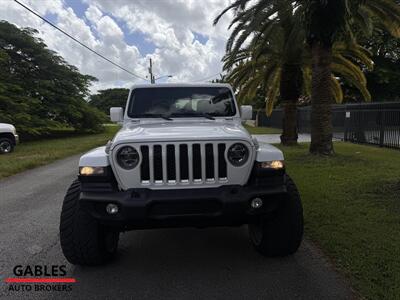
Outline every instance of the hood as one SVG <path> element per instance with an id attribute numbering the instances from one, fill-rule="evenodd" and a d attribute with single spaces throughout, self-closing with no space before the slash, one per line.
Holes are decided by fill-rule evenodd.
<path id="1" fill-rule="evenodd" d="M 5 123 L 0 123 L 0 132 L 6 132 L 15 133 L 16 131 L 15 127 L 13 125 Z"/>
<path id="2" fill-rule="evenodd" d="M 196 122 L 192 121 L 187 122 L 183 121 L 169 121 L 154 123 L 137 124 L 133 123 L 125 125 L 116 135 L 113 140 L 113 146 L 123 143 L 148 142 L 177 141 L 219 140 L 243 140 L 252 143 L 252 139 L 250 135 L 244 127 L 240 123 L 230 122 L 229 123 L 213 121 L 201 121 L 197 120 Z"/>

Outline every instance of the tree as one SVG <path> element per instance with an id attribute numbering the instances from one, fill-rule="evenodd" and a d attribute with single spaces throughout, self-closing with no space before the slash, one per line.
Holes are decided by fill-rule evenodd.
<path id="1" fill-rule="evenodd" d="M 48 49 L 41 39 L 35 37 L 38 31 L 28 28 L 21 29 L 5 21 L 0 21 L 0 122 L 6 122 L 13 123 L 23 137 L 47 135 L 55 128 L 73 127 L 77 131 L 97 132 L 103 129 L 101 124 L 104 120 L 104 115 L 96 109 L 89 106 L 85 100 L 88 95 L 90 83 L 96 78 L 80 74 L 76 67 L 68 64 L 54 52 Z"/>
<path id="2" fill-rule="evenodd" d="M 332 72 L 335 66 L 333 50 L 335 43 L 341 43 L 355 49 L 359 48 L 354 33 L 360 31 L 367 33 L 377 24 L 395 36 L 400 36 L 400 9 L 398 4 L 391 0 L 301 0 L 293 1 L 287 0 L 290 4 L 288 8 L 289 12 L 300 11 L 303 15 L 302 19 L 311 53 L 312 77 L 311 100 L 312 106 L 311 131 L 310 153 L 331 155 L 333 152 L 331 114 L 331 105 L 333 101 L 332 86 L 336 84 L 336 91 L 338 83 L 337 78 L 332 78 Z M 269 12 L 268 20 L 276 18 L 279 14 L 281 0 L 258 0 L 251 8 L 253 13 L 246 16 L 253 19 L 252 25 L 256 25 L 261 21 L 257 16 L 261 12 Z M 234 23 L 245 14 L 246 6 L 250 0 L 237 0 L 221 12 L 214 22 L 218 22 L 219 18 L 229 10 L 234 9 L 235 13 Z M 235 28 L 232 34 L 236 35 L 241 32 L 237 44 L 242 44 L 252 33 L 253 26 L 247 26 L 243 28 Z M 357 87 L 362 87 L 365 76 L 360 74 L 362 80 L 359 84 L 355 83 Z M 364 95 L 368 97 L 367 92 L 361 89 Z M 336 68 L 340 67 L 336 61 Z"/>
<path id="3" fill-rule="evenodd" d="M 305 0 L 297 2 L 304 6 L 306 24 L 307 38 L 308 43 L 311 49 L 312 57 L 312 96 L 311 101 L 312 105 L 311 120 L 311 137 L 310 152 L 316 154 L 330 155 L 334 152 L 332 140 L 331 106 L 332 100 L 329 89 L 333 59 L 333 46 L 335 42 L 346 40 L 356 45 L 354 30 L 360 30 L 370 31 L 374 24 L 377 23 L 395 36 L 400 37 L 400 8 L 394 1 L 388 0 Z"/>
<path id="4" fill-rule="evenodd" d="M 368 87 L 374 101 L 400 101 L 400 83 L 398 79 L 400 78 L 400 39 L 394 37 L 381 29 L 377 28 L 370 37 L 360 39 L 360 43 L 367 48 L 371 52 L 374 63 L 374 70 L 366 75 L 368 82 Z"/>
<path id="5" fill-rule="evenodd" d="M 129 92 L 129 89 L 121 88 L 111 88 L 113 89 L 100 90 L 96 95 L 91 95 L 89 103 L 93 106 L 105 113 L 109 115 L 109 109 L 112 107 L 121 107 L 125 108 Z"/>
<path id="6" fill-rule="evenodd" d="M 216 78 L 212 80 L 211 79 L 211 83 L 224 83 L 228 82 L 226 80 L 226 75 L 220 74 L 219 75 L 221 77 L 217 78 Z"/>
<path id="7" fill-rule="evenodd" d="M 237 2 L 235 17 L 230 26 L 235 25 L 226 47 L 227 53 L 224 58 L 224 69 L 230 71 L 228 79 L 233 85 L 241 90 L 239 98 L 254 98 L 260 89 L 265 90 L 267 101 L 267 113 L 271 114 L 273 106 L 278 95 L 279 95 L 284 108 L 283 131 L 281 137 L 282 144 L 289 145 L 297 144 L 297 102 L 302 92 L 303 72 L 301 65 L 301 58 L 304 47 L 304 35 L 299 23 L 298 12 L 291 10 L 291 1 L 274 1 L 269 7 L 263 6 L 263 1 L 259 1 L 253 6 L 247 9 L 244 2 Z M 249 45 L 243 49 L 241 48 L 250 35 L 254 35 Z M 219 18 L 228 10 L 224 10 L 215 20 L 214 25 L 218 22 Z"/>
<path id="8" fill-rule="evenodd" d="M 224 69 L 229 72 L 227 79 L 232 85 L 240 90 L 239 98 L 252 98 L 260 88 L 265 90 L 267 101 L 267 112 L 270 114 L 277 99 L 279 99 L 284 109 L 283 132 L 281 138 L 282 144 L 289 145 L 297 143 L 297 104 L 301 95 L 308 95 L 311 89 L 311 55 L 306 44 L 305 33 L 302 24 L 304 14 L 303 7 L 299 6 L 294 11 L 291 0 L 265 1 L 261 0 L 249 8 L 245 6 L 238 6 L 231 26 L 237 23 L 227 43 L 227 53 L 224 58 Z M 359 89 L 366 100 L 370 100 L 370 96 L 366 87 L 366 80 L 359 63 L 368 68 L 372 68 L 372 61 L 368 58 L 369 53 L 364 48 L 354 44 L 338 42 L 334 44 L 332 67 L 328 91 L 337 102 L 342 102 L 343 94 L 339 80 L 343 80 L 350 83 Z M 247 46 L 242 45 L 249 40 Z"/>

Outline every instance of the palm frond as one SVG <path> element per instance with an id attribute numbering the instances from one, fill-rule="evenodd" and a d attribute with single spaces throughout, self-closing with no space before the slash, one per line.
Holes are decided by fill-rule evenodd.
<path id="1" fill-rule="evenodd" d="M 312 81 L 312 73 L 311 66 L 309 65 L 304 65 L 302 69 L 303 79 L 303 92 L 305 96 L 309 96 L 311 95 Z"/>
<path id="2" fill-rule="evenodd" d="M 234 9 L 244 9 L 246 4 L 250 1 L 248 0 L 237 0 L 223 10 L 214 20 L 213 23 L 214 26 L 218 23 L 221 17 L 226 14 L 229 10 Z"/>
<path id="3" fill-rule="evenodd" d="M 372 59 L 371 58 L 371 53 L 364 47 L 360 45 L 356 44 L 350 44 L 342 42 L 338 42 L 334 44 L 333 49 L 333 56 L 338 55 L 349 58 L 353 59 L 367 67 L 367 69 L 371 71 L 374 67 L 374 63 Z"/>
<path id="4" fill-rule="evenodd" d="M 349 60 L 340 55 L 337 55 L 333 57 L 332 68 L 333 73 L 339 74 L 351 78 L 351 80 L 359 82 L 361 84 L 366 85 L 367 81 L 365 75 L 359 67 Z"/>
<path id="5" fill-rule="evenodd" d="M 337 56 L 331 66 L 333 73 L 338 75 L 342 77 L 349 83 L 358 89 L 361 93 L 365 101 L 371 101 L 371 96 L 367 88 L 367 81 L 363 72 L 358 67 L 348 60 L 344 58 L 340 59 Z"/>
<path id="6" fill-rule="evenodd" d="M 276 104 L 277 97 L 279 93 L 281 74 L 281 68 L 277 68 L 274 73 L 271 77 L 267 84 L 268 90 L 266 96 L 266 113 L 269 117 L 272 113 L 273 109 L 275 102 Z"/>
<path id="7" fill-rule="evenodd" d="M 368 12 L 371 18 L 374 17 L 374 20 L 379 23 L 383 26 L 395 37 L 400 38 L 400 9 L 399 5 L 390 0 L 366 0 L 364 6 L 364 11 Z"/>
<path id="8" fill-rule="evenodd" d="M 366 6 L 361 6 L 355 13 L 353 17 L 355 22 L 362 31 L 368 36 L 372 35 L 373 31 L 373 24 L 372 19 L 370 13 L 365 7 Z"/>
<path id="9" fill-rule="evenodd" d="M 333 76 L 331 76 L 330 88 L 336 102 L 338 103 L 342 103 L 343 101 L 343 92 L 340 84 L 338 80 Z"/>

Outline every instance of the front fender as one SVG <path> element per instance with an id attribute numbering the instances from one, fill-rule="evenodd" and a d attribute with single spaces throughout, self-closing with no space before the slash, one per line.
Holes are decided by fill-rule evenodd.
<path id="1" fill-rule="evenodd" d="M 261 142 L 258 142 L 258 146 L 256 156 L 256 160 L 257 162 L 261 162 L 277 160 L 284 160 L 284 157 L 283 152 L 276 147 L 270 144 Z"/>
<path id="2" fill-rule="evenodd" d="M 88 152 L 81 156 L 79 163 L 80 168 L 81 167 L 85 166 L 98 167 L 103 167 L 108 166 L 110 165 L 109 161 L 109 157 L 105 150 L 107 146 L 103 146 L 94 149 Z"/>

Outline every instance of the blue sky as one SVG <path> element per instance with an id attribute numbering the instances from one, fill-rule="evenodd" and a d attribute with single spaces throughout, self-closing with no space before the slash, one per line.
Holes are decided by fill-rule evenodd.
<path id="1" fill-rule="evenodd" d="M 124 38 L 127 44 L 131 45 L 135 45 L 143 55 L 153 53 L 156 47 L 151 41 L 148 36 L 140 32 L 130 32 L 123 21 L 122 21 L 117 18 L 115 18 L 110 14 L 104 13 L 108 16 L 114 19 L 114 20 L 120 27 L 124 33 Z M 87 4 L 78 0 L 65 0 L 65 4 L 73 9 L 73 10 L 78 17 L 81 18 L 87 22 L 85 15 L 85 11 L 89 8 Z"/>

